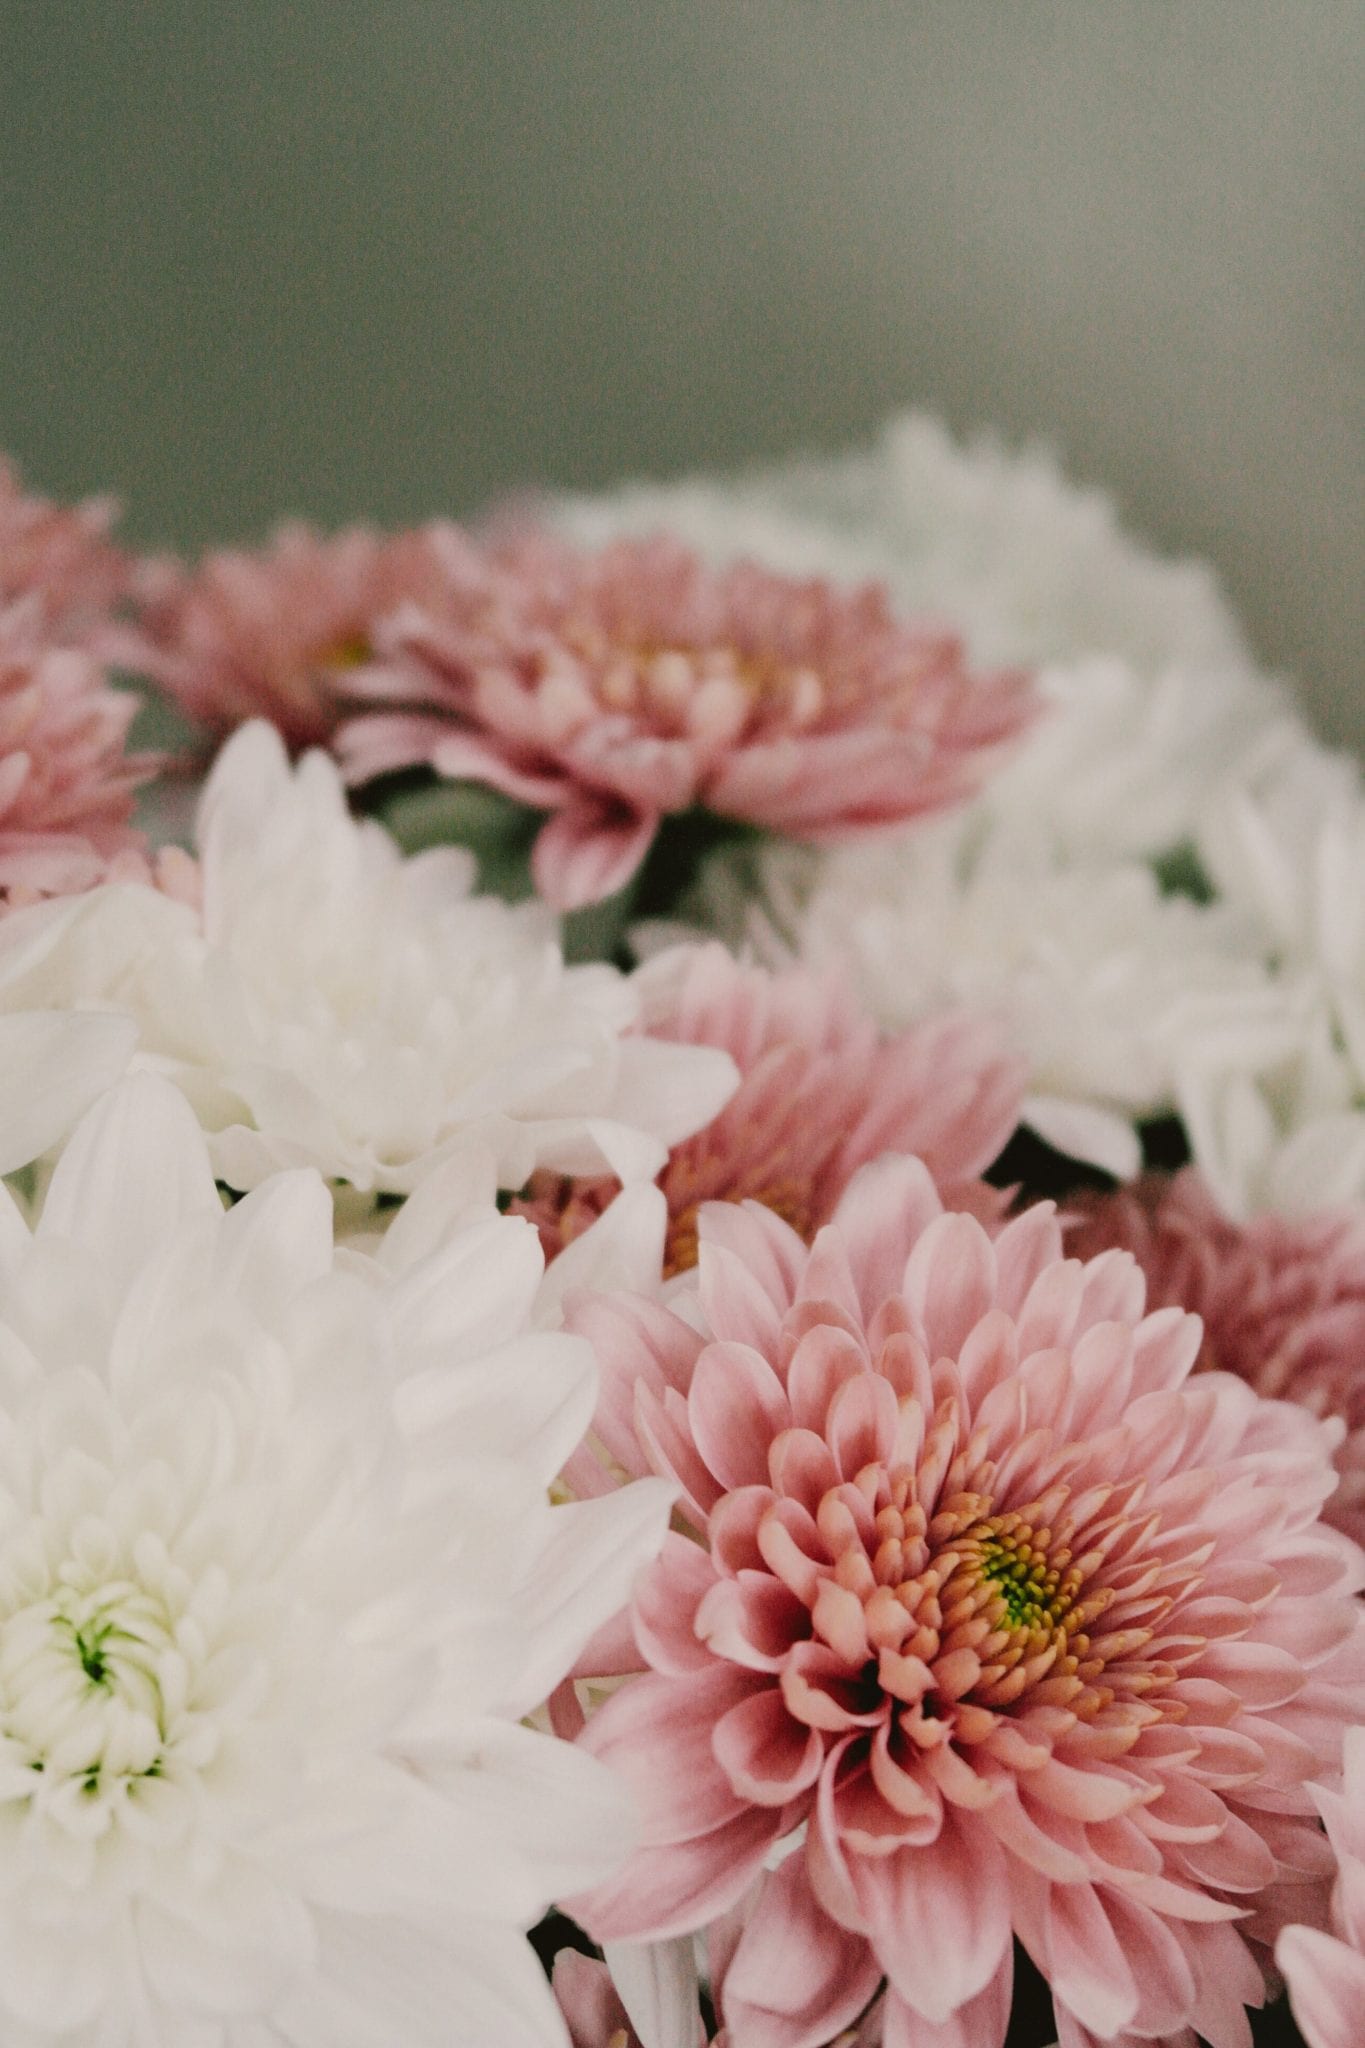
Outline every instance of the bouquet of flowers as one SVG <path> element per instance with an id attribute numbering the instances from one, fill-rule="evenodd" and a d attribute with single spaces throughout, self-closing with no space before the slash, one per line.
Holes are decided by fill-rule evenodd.
<path id="1" fill-rule="evenodd" d="M 747 476 L 508 506 L 479 526 L 279 535 L 185 565 L 121 548 L 106 503 L 54 507 L 0 471 L 0 2027 L 4 2048 L 597 2048 L 1244 2048 L 1291 2012 L 1310 2048 L 1359 2048 L 1365 1957 L 1365 788 L 1255 662 L 1209 571 L 1149 553 L 1052 463 L 907 417 L 866 452 Z M 130 752 L 134 683 L 178 712 L 182 740 Z"/>

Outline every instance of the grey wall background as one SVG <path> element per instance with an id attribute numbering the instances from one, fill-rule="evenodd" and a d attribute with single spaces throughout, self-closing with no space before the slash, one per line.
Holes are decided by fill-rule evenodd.
<path id="1" fill-rule="evenodd" d="M 145 0 L 0 0 L 0 437 L 46 490 L 119 489 L 135 538 L 178 545 L 262 532 L 286 510 L 331 522 L 467 510 L 519 481 L 583 485 L 848 441 L 906 401 L 1056 440 L 1077 475 L 1112 485 L 1130 518 L 1163 543 L 1215 559 L 1266 658 L 1302 676 L 1324 730 L 1364 746 L 1365 469 L 1365 11 L 1358 0 L 379 0 Z"/>

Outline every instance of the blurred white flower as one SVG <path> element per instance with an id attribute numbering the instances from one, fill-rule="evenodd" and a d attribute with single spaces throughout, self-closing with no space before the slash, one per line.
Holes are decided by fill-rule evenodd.
<path id="1" fill-rule="evenodd" d="M 1191 1075 L 1184 1113 L 1202 1128 L 1202 1146 L 1221 1168 L 1220 1194 L 1234 1215 L 1266 1207 L 1298 1213 L 1365 1196 L 1365 793 L 1358 764 L 1304 737 L 1248 774 L 1213 788 L 1197 834 L 1198 857 L 1218 896 L 1240 914 L 1267 973 L 1281 989 L 1292 989 L 1304 1019 L 1294 1060 L 1265 1076 Z"/>
<path id="2" fill-rule="evenodd" d="M 1046 838 L 1064 861 L 1151 860 L 1193 849 L 1216 791 L 1243 786 L 1303 744 L 1303 729 L 1280 687 L 1246 670 L 1167 668 L 1148 678 L 1117 658 L 1096 656 L 1042 669 L 1037 682 L 1046 709 L 1018 746 L 1007 753 L 978 800 L 979 815 Z"/>
<path id="3" fill-rule="evenodd" d="M 607 1170 L 626 1180 L 652 1176 L 677 1141 L 711 1120 L 738 1078 L 728 1057 L 712 1049 L 663 1043 L 633 1032 L 639 1001 L 630 980 L 608 965 L 565 967 L 549 913 L 473 894 L 473 858 L 443 847 L 406 861 L 380 826 L 352 821 L 334 764 L 311 753 L 292 771 L 276 733 L 260 723 L 244 727 L 222 751 L 202 797 L 198 826 L 201 909 L 138 885 L 107 885 L 84 896 L 11 914 L 0 929 L 0 1011 L 81 1007 L 130 1016 L 139 1028 L 140 1058 L 177 1081 L 211 1134 L 217 1174 L 239 1189 L 284 1166 L 307 1164 L 358 1189 L 406 1192 L 473 1135 L 494 1150 L 502 1186 L 518 1187 L 538 1164 L 573 1173 Z"/>
<path id="4" fill-rule="evenodd" d="M 534 1328 L 541 1259 L 534 1232 L 434 1177 L 406 1206 L 375 1260 L 333 1250 L 330 1196 L 313 1171 L 280 1174 L 225 1212 L 200 1131 L 176 1090 L 137 1075 L 90 1111 L 63 1152 L 32 1234 L 0 1189 L 0 2026 L 7 2048 L 477 2048 L 513 2042 L 564 2048 L 564 2026 L 522 1932 L 553 1898 L 601 1875 L 628 1839 L 615 1782 L 577 1750 L 518 1725 L 627 1595 L 634 1570 L 658 1549 L 669 1489 L 636 1485 L 599 1501 L 552 1508 L 545 1491 L 592 1415 L 596 1373 L 586 1344 Z"/>

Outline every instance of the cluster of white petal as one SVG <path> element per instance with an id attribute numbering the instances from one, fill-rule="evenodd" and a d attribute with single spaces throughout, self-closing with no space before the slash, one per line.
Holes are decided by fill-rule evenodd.
<path id="1" fill-rule="evenodd" d="M 515 1188 L 538 1166 L 650 1178 L 675 1142 L 708 1122 L 737 1078 L 727 1055 L 705 1048 L 661 1043 L 637 1032 L 639 1000 L 631 980 L 609 965 L 565 966 L 550 913 L 475 894 L 472 856 L 439 848 L 406 861 L 380 825 L 352 821 L 333 763 L 312 753 L 292 771 L 276 733 L 261 723 L 243 728 L 221 752 L 202 797 L 197 826 L 200 902 L 195 906 L 139 884 L 113 885 L 13 914 L 0 925 L 0 1026 L 39 1011 L 88 1011 L 135 1026 L 138 1061 L 175 1080 L 210 1133 L 218 1177 L 241 1190 L 281 1167 L 306 1164 L 359 1190 L 405 1193 L 473 1136 L 494 1153 L 500 1185 Z"/>
<path id="2" fill-rule="evenodd" d="M 178 1090 L 145 1074 L 124 1079 L 81 1122 L 61 1155 L 32 1229 L 0 1189 L 0 2035 L 8 2048 L 474 2048 L 516 2042 L 563 2048 L 565 2032 L 523 1932 L 554 1898 L 601 1874 L 626 1845 L 629 1823 L 612 1780 L 575 1749 L 523 1726 L 662 1540 L 669 1489 L 639 1484 L 595 1502 L 552 1507 L 547 1490 L 593 1413 L 596 1370 L 586 1344 L 546 1329 L 538 1240 L 455 1161 L 432 1176 L 399 1214 L 374 1257 L 334 1249 L 330 1193 L 314 1170 L 285 1171 L 225 1209 L 202 1134 Z"/>
<path id="3" fill-rule="evenodd" d="M 1138 1161 L 1137 1121 L 1178 1110 L 1200 1163 L 1230 1211 L 1314 1207 L 1365 1187 L 1365 890 L 1365 815 L 1356 775 L 1313 742 L 1283 687 L 1258 671 L 1208 568 L 1162 560 L 1125 534 L 1106 495 L 1070 485 L 1044 450 L 1011 453 L 989 438 L 958 447 L 938 422 L 912 414 L 892 422 L 870 452 L 762 472 L 732 482 L 633 487 L 610 499 L 567 501 L 556 516 L 587 541 L 667 526 L 715 559 L 751 554 L 788 572 L 881 578 L 907 607 L 957 625 L 977 659 L 1035 662 L 1047 711 L 967 812 L 878 843 L 810 856 L 775 850 L 713 862 L 699 901 L 701 922 L 776 955 L 793 952 L 850 974 L 881 1022 L 894 1028 L 948 1001 L 968 1001 L 1002 1016 L 1033 1065 L 1030 1122 L 1060 1150 L 1123 1173 Z"/>

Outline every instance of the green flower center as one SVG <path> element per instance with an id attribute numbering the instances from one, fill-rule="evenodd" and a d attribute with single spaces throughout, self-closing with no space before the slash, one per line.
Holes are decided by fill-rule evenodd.
<path id="1" fill-rule="evenodd" d="M 83 1586 L 63 1576 L 47 1595 L 0 1618 L 0 1733 L 19 1749 L 38 1781 L 52 1786 L 76 1780 L 88 1796 L 113 1795 L 119 1785 L 162 1774 L 173 1709 L 168 1706 L 166 1687 L 185 1698 L 185 1661 L 177 1646 L 175 1621 L 161 1598 L 128 1579 Z"/>

